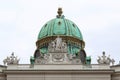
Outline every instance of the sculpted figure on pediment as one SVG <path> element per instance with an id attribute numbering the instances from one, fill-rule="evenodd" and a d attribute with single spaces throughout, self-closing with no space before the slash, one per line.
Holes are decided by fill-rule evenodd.
<path id="1" fill-rule="evenodd" d="M 49 44 L 48 48 L 48 52 L 67 52 L 67 43 L 66 45 L 65 41 L 62 40 L 62 37 L 61 39 L 58 35 L 57 38 L 50 43 Z"/>
<path id="2" fill-rule="evenodd" d="M 54 49 L 59 50 L 60 50 L 62 46 L 62 37 L 61 39 L 58 35 L 57 37 L 54 41 L 56 44 L 56 48 Z"/>

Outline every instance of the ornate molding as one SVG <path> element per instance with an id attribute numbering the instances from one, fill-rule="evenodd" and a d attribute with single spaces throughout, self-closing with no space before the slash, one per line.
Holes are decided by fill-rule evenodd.
<path id="1" fill-rule="evenodd" d="M 68 47 L 66 41 L 61 38 L 63 37 L 57 36 L 57 38 L 56 38 L 48 44 L 48 53 L 44 53 L 43 56 L 44 57 L 36 58 L 35 60 L 35 64 L 81 64 L 81 60 L 78 58 L 77 58 L 75 54 L 69 54 L 68 51 Z"/>

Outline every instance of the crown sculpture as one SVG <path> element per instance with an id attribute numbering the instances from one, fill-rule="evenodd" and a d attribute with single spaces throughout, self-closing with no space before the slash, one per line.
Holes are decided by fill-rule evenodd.
<path id="1" fill-rule="evenodd" d="M 111 62 L 113 66 L 115 62 L 115 60 L 110 58 L 110 54 L 108 57 L 104 54 L 106 53 L 104 51 L 102 56 L 98 56 L 97 62 L 100 64 L 106 64 L 110 65 Z"/>
<path id="2" fill-rule="evenodd" d="M 6 59 L 3 60 L 4 65 L 17 64 L 19 64 L 20 59 L 17 58 L 17 56 L 14 56 L 14 52 L 12 52 L 11 56 L 6 58 Z"/>

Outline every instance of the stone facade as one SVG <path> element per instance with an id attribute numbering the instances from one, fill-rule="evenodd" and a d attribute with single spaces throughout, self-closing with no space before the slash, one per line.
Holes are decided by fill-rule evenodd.
<path id="1" fill-rule="evenodd" d="M 6 66 L 0 65 L 0 80 L 7 80 L 6 77 L 7 79 L 5 72 L 4 74 L 4 70 L 8 69 L 7 68 Z"/>
<path id="2" fill-rule="evenodd" d="M 103 55 L 98 57 L 98 64 L 91 64 L 91 57 L 88 57 L 84 49 L 85 47 L 85 43 L 83 40 L 83 38 L 81 33 L 78 27 L 73 22 L 69 20 L 64 18 L 64 15 L 62 15 L 62 8 L 59 8 L 58 10 L 58 14 L 56 18 L 51 20 L 44 25 L 40 32 L 38 36 L 38 39 L 36 43 L 37 48 L 36 49 L 34 54 L 35 55 L 30 57 L 30 64 L 19 64 L 19 59 L 12 53 L 10 57 L 8 57 L 3 60 L 4 66 L 0 65 L 0 80 L 120 80 L 120 65 L 114 65 L 115 60 L 110 58 L 110 56 L 106 56 L 104 51 L 103 54 Z M 112 66 L 110 66 L 111 64 L 112 62 Z"/>
<path id="3" fill-rule="evenodd" d="M 7 58 L 3 60 L 4 66 L 0 66 L 0 80 L 89 80 L 120 80 L 120 66 L 118 65 L 115 66 L 114 63 L 115 62 L 114 59 L 111 59 L 110 56 L 106 56 L 105 53 L 106 52 L 103 52 L 103 56 L 98 56 L 97 62 L 98 60 L 98 64 L 92 64 L 89 62 L 88 62 L 89 64 L 82 64 L 81 59 L 76 57 L 75 55 L 70 54 L 67 52 L 67 48 L 68 48 L 65 42 L 58 36 L 55 40 L 49 43 L 48 48 L 48 53 L 44 54 L 40 54 L 40 53 L 36 51 L 36 58 L 34 59 L 31 58 L 31 64 L 19 64 L 19 60 L 16 55 L 15 57 L 13 52 L 10 57 L 7 57 Z M 90 60 L 88 57 L 86 60 Z M 111 67 L 109 66 L 112 65 Z M 83 58 L 82 56 L 81 58 Z M 6 66 L 7 64 L 7 68 Z"/>
<path id="4" fill-rule="evenodd" d="M 111 66 L 111 69 L 113 69 L 115 73 L 112 74 L 112 80 L 120 80 L 120 64 L 113 66 Z"/>
<path id="5" fill-rule="evenodd" d="M 71 65 L 61 64 L 63 65 L 59 64 L 58 65 L 54 64 L 56 65 L 51 64 L 47 65 L 48 64 L 40 65 L 36 65 L 24 64 L 20 64 L 18 65 L 8 65 L 7 68 L 1 68 L 0 79 L 1 80 L 89 80 L 87 79 L 92 80 L 120 80 L 120 67 L 119 65 L 115 66 L 103 65 L 96 64 L 88 65 Z"/>

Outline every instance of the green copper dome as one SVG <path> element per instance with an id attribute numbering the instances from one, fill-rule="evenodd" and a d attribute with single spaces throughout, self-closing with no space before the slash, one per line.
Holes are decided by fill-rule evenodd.
<path id="1" fill-rule="evenodd" d="M 68 57 L 72 56 L 77 59 L 81 59 L 82 63 L 85 63 L 85 59 L 86 55 L 85 50 L 84 52 L 85 42 L 84 43 L 83 38 L 81 32 L 78 27 L 75 23 L 67 19 L 65 19 L 65 18 L 62 14 L 62 8 L 58 8 L 58 15 L 53 19 L 49 21 L 45 24 L 43 26 L 39 33 L 38 37 L 38 41 L 37 39 L 36 44 L 37 48 L 34 54 L 35 59 L 39 58 L 43 59 L 43 56 L 48 55 L 50 58 L 52 56 L 57 59 L 62 60 L 61 58 L 64 53 L 67 57 Z M 57 53 L 59 54 L 61 55 L 57 55 Z M 51 56 L 50 55 L 51 53 Z"/>
<path id="2" fill-rule="evenodd" d="M 39 33 L 38 38 L 38 40 L 49 36 L 55 36 L 59 35 L 64 36 L 69 36 L 77 38 L 80 40 L 84 40 L 83 39 L 82 35 L 77 25 L 76 24 L 69 20 L 64 18 L 64 16 L 60 17 L 58 17 L 49 21 L 44 25 Z"/>
<path id="3" fill-rule="evenodd" d="M 51 43 L 59 36 L 63 42 L 65 42 L 67 46 L 67 50 L 68 54 L 73 54 L 78 55 L 78 53 L 82 50 L 84 50 L 85 44 L 83 40 L 83 38 L 81 32 L 78 27 L 75 23 L 67 19 L 65 19 L 64 15 L 60 15 L 62 14 L 62 10 L 60 7 L 58 10 L 58 15 L 56 16 L 57 17 L 49 21 L 44 25 L 43 26 L 39 33 L 37 43 L 36 41 L 37 50 L 39 50 L 41 54 L 47 54 L 49 52 L 48 47 L 50 44 Z"/>

